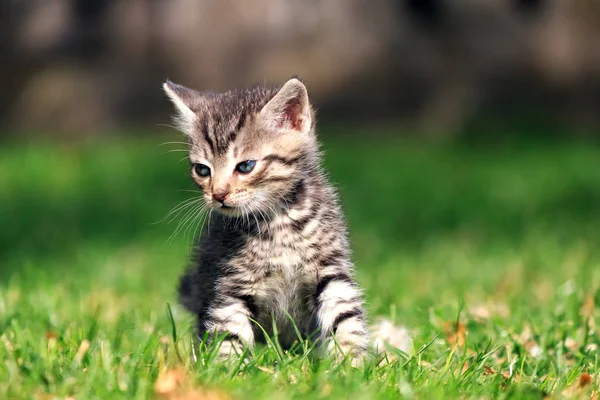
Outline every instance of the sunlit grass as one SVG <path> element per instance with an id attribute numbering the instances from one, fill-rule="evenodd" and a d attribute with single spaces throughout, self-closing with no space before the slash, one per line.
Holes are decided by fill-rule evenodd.
<path id="1" fill-rule="evenodd" d="M 246 363 L 216 364 L 211 348 L 200 350 L 192 364 L 191 342 L 193 319 L 176 306 L 175 285 L 189 255 L 190 239 L 183 233 L 168 241 L 178 222 L 155 224 L 180 202 L 192 196 L 186 165 L 179 152 L 167 152 L 178 145 L 159 146 L 161 139 L 147 138 L 142 140 L 102 141 L 84 145 L 5 143 L 0 150 L 0 398 L 25 398 L 44 394 L 82 398 L 149 398 L 162 371 L 174 368 L 190 388 L 204 388 L 237 398 L 310 398 L 465 397 L 541 397 L 545 394 L 590 393 L 598 388 L 598 306 L 600 299 L 600 147 L 574 143 L 540 143 L 503 146 L 428 145 L 386 140 L 355 142 L 335 138 L 325 142 L 326 166 L 339 188 L 348 219 L 359 281 L 365 289 L 371 317 L 384 316 L 412 330 L 413 352 L 383 362 L 373 357 L 362 370 L 312 358 L 308 347 L 293 354 L 278 353 L 276 346 L 258 347 Z M 173 322 L 167 309 L 172 305 Z"/>

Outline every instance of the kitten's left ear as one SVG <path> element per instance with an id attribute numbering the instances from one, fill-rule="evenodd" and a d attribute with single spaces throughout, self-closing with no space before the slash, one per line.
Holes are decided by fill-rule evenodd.
<path id="1" fill-rule="evenodd" d="M 204 97 L 200 92 L 175 83 L 169 80 L 167 80 L 163 85 L 163 89 L 177 110 L 178 114 L 175 118 L 175 122 L 180 130 L 189 135 L 191 132 L 197 113 L 201 108 L 204 101 Z"/>
<path id="2" fill-rule="evenodd" d="M 304 133 L 308 133 L 311 128 L 312 118 L 310 105 L 307 90 L 304 84 L 296 78 L 292 78 L 285 83 L 279 91 L 263 108 L 260 112 L 260 114 L 268 126 L 277 130 L 283 129 L 288 130 L 292 130 Z"/>

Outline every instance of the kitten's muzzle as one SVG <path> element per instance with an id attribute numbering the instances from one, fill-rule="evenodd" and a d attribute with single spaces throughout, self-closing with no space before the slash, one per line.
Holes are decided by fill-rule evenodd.
<path id="1" fill-rule="evenodd" d="M 226 204 L 227 198 L 229 194 L 230 193 L 226 192 L 224 193 L 217 193 L 213 194 L 213 199 L 217 201 L 221 206 L 220 208 L 226 210 L 233 209 L 234 207 L 230 205 Z"/>
<path id="2" fill-rule="evenodd" d="M 213 196 L 214 199 L 223 205 L 224 205 L 224 203 L 228 194 L 230 194 L 227 192 L 224 192 L 220 193 L 214 193 Z"/>

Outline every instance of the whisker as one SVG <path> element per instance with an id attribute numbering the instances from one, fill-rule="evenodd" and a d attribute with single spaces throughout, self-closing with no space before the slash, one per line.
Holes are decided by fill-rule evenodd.
<path id="1" fill-rule="evenodd" d="M 210 228 L 211 224 L 212 214 L 214 210 L 214 209 L 211 208 L 208 215 L 208 233 L 210 236 Z"/>
<path id="2" fill-rule="evenodd" d="M 201 201 L 203 199 L 200 197 L 193 197 L 195 198 L 186 199 L 179 203 L 174 207 L 160 220 L 153 223 L 154 224 L 162 223 L 163 222 L 169 218 L 174 213 L 178 213 L 187 206 L 197 201 Z"/>
<path id="3" fill-rule="evenodd" d="M 188 206 L 202 201 L 202 197 L 193 197 L 191 198 L 183 201 L 173 208 L 165 217 L 166 218 L 179 211 L 180 211 Z"/>
<path id="4" fill-rule="evenodd" d="M 181 230 L 184 234 L 186 238 L 190 234 L 188 233 L 195 220 L 196 219 L 199 212 L 201 212 L 204 206 L 203 204 L 200 205 L 195 207 L 190 211 L 189 215 L 186 219 L 182 224 L 182 226 Z"/>
<path id="5" fill-rule="evenodd" d="M 202 207 L 202 204 L 198 205 L 197 205 L 185 214 L 185 216 L 181 219 L 172 235 L 169 237 L 168 242 L 169 242 L 176 237 L 179 232 L 183 229 L 190 219 L 194 217 L 196 210 L 200 207 Z"/>
<path id="6" fill-rule="evenodd" d="M 202 224 L 203 218 L 204 213 L 206 208 L 206 204 L 204 204 L 196 213 L 195 211 L 195 216 L 190 223 L 188 229 L 186 229 L 186 235 L 192 234 L 191 241 L 193 243 L 195 239 L 196 234 L 198 227 Z M 192 232 L 192 227 L 194 227 L 193 231 Z"/>
<path id="7" fill-rule="evenodd" d="M 174 141 L 170 141 L 168 142 L 164 142 L 160 144 L 157 145 L 157 147 L 163 146 L 171 144 L 180 144 L 185 145 L 189 147 L 190 145 L 190 143 L 186 142 Z"/>
<path id="8" fill-rule="evenodd" d="M 202 209 L 201 209 L 199 213 L 199 222 L 194 230 L 192 238 L 192 242 L 194 245 L 196 241 L 198 237 L 196 235 L 199 228 L 199 235 L 201 235 L 208 216 L 210 212 L 206 212 L 206 207 Z"/>

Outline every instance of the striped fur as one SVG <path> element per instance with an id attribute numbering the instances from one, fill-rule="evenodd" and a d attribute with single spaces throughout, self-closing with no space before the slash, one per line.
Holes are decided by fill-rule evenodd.
<path id="1" fill-rule="evenodd" d="M 278 338 L 283 347 L 288 348 L 298 339 L 291 318 L 303 337 L 317 339 L 323 348 L 333 354 L 344 354 L 360 360 L 367 350 L 366 318 L 361 291 L 354 280 L 345 224 L 336 192 L 328 182 L 320 166 L 320 155 L 314 128 L 314 113 L 309 103 L 305 86 L 294 78 L 280 88 L 257 87 L 218 94 L 202 94 L 167 81 L 165 90 L 179 111 L 180 125 L 189 137 L 191 162 L 203 164 L 211 168 L 211 175 L 203 178 L 192 171 L 192 178 L 202 190 L 205 202 L 216 211 L 200 235 L 190 267 L 181 279 L 179 291 L 181 301 L 188 310 L 196 315 L 198 336 L 222 334 L 227 338 L 219 350 L 225 355 L 266 340 L 258 324 L 270 335 L 274 335 L 273 320 L 277 326 Z M 256 167 L 248 174 L 235 173 L 235 165 L 246 160 L 256 160 Z M 214 193 L 228 193 L 223 205 L 213 199 Z"/>

